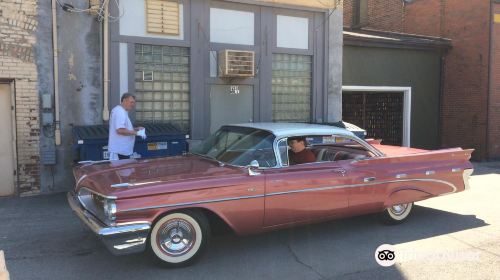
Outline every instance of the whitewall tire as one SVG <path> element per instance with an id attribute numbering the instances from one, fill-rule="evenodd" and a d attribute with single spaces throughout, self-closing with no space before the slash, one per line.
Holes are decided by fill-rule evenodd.
<path id="1" fill-rule="evenodd" d="M 413 202 L 410 203 L 394 205 L 385 209 L 381 214 L 381 218 L 384 223 L 389 224 L 399 224 L 403 222 L 407 219 L 410 214 L 413 207 Z"/>
<path id="2" fill-rule="evenodd" d="M 204 250 L 207 246 L 210 236 L 210 232 L 209 223 L 205 215 L 197 211 L 189 210 L 184 211 L 168 213 L 156 222 L 152 229 L 149 240 L 149 246 L 154 256 L 166 265 L 175 267 L 188 265 L 194 261 Z"/>

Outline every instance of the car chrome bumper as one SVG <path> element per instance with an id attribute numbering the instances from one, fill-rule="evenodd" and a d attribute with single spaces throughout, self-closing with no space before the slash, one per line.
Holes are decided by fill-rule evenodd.
<path id="1" fill-rule="evenodd" d="M 469 180 L 474 170 L 472 169 L 465 169 L 463 173 L 464 189 L 465 190 L 471 189 L 470 188 L 470 184 Z"/>
<path id="2" fill-rule="evenodd" d="M 141 252 L 146 249 L 146 241 L 151 227 L 149 223 L 138 223 L 116 226 L 108 226 L 106 225 L 96 218 L 88 211 L 83 208 L 73 193 L 68 193 L 67 198 L 70 206 L 76 214 L 102 241 L 111 252 L 115 255 L 122 255 Z"/>

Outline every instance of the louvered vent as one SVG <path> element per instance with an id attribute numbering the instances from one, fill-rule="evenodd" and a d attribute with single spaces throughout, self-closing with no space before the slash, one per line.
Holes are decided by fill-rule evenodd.
<path id="1" fill-rule="evenodd" d="M 255 73 L 254 72 L 254 62 L 255 52 L 251 51 L 223 50 L 218 53 L 219 61 L 219 77 L 253 77 Z"/>
<path id="2" fill-rule="evenodd" d="M 180 19 L 179 12 L 179 2 L 176 0 L 147 0 L 146 4 L 147 24 L 147 33 L 154 33 L 170 35 L 179 35 L 180 31 L 179 24 Z"/>

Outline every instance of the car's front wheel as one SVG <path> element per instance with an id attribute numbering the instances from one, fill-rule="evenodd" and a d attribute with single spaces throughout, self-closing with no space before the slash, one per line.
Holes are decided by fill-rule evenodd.
<path id="1" fill-rule="evenodd" d="M 384 223 L 389 224 L 399 224 L 403 222 L 407 219 L 410 214 L 413 207 L 413 202 L 410 203 L 394 205 L 385 209 L 381 214 L 381 219 Z"/>
<path id="2" fill-rule="evenodd" d="M 168 266 L 175 267 L 188 265 L 196 259 L 203 251 L 207 246 L 210 236 L 209 222 L 203 213 L 191 210 L 183 210 L 185 211 L 169 213 L 156 222 L 151 232 L 149 240 L 149 245 L 152 252 L 158 259 Z"/>

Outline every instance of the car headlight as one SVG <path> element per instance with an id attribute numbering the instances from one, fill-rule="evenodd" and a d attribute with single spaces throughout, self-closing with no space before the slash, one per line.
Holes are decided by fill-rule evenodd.
<path id="1" fill-rule="evenodd" d="M 116 204 L 114 200 L 108 199 L 106 199 L 105 198 L 103 208 L 104 206 L 104 213 L 106 218 L 110 221 L 115 221 L 116 219 Z"/>
<path id="2" fill-rule="evenodd" d="M 116 213 L 117 211 L 115 199 L 103 196 L 86 188 L 81 188 L 78 193 L 78 198 L 80 202 L 84 208 L 95 216 L 104 223 L 108 224 L 112 224 L 116 219 Z"/>

